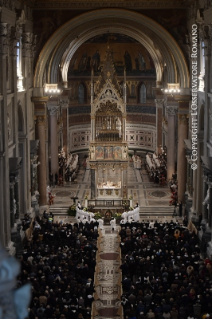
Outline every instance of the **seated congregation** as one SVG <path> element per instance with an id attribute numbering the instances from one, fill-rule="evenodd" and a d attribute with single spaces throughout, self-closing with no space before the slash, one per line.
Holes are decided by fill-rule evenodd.
<path id="1" fill-rule="evenodd" d="M 121 302 L 123 307 L 125 319 L 193 319 L 208 318 L 212 316 L 212 262 L 208 259 L 203 259 L 200 253 L 200 249 L 198 245 L 198 238 L 195 231 L 191 231 L 185 226 L 173 221 L 161 223 L 151 221 L 150 223 L 146 222 L 122 225 L 119 234 L 121 238 L 122 264 L 120 267 L 122 271 L 122 281 L 123 293 Z"/>
<path id="2" fill-rule="evenodd" d="M 49 318 L 66 319 L 70 318 L 77 319 L 86 319 L 91 318 L 91 307 L 93 299 L 94 288 L 93 284 L 96 261 L 97 242 L 98 232 L 93 222 L 85 224 L 82 229 L 77 223 L 62 223 L 54 222 L 53 215 L 45 212 L 42 219 L 38 217 L 31 223 L 33 228 L 32 235 L 25 243 L 23 255 L 21 259 L 21 273 L 18 279 L 18 286 L 22 286 L 25 283 L 31 283 L 32 289 L 32 295 L 28 319 L 45 319 Z"/>

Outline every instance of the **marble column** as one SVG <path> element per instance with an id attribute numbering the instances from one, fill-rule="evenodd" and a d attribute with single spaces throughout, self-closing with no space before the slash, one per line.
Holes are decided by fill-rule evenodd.
<path id="1" fill-rule="evenodd" d="M 164 100 L 162 99 L 155 99 L 156 109 L 156 152 L 157 154 L 161 153 L 161 148 L 163 143 L 162 142 L 162 115 Z"/>
<path id="2" fill-rule="evenodd" d="M 58 163 L 58 134 L 57 119 L 57 115 L 59 108 L 59 107 L 57 104 L 56 106 L 48 105 L 48 108 L 50 116 L 50 140 L 51 158 L 51 172 L 53 175 L 54 181 L 55 179 L 55 173 L 58 173 L 58 168 L 59 170 Z"/>
<path id="3" fill-rule="evenodd" d="M 178 202 L 180 202 L 184 203 L 185 200 L 184 197 L 186 189 L 186 172 L 187 168 L 186 151 L 184 143 L 184 140 L 188 138 L 188 119 L 186 114 L 178 114 L 178 147 L 177 170 L 178 190 Z"/>
<path id="4" fill-rule="evenodd" d="M 127 186 L 127 169 L 125 166 L 122 170 L 122 186 L 121 184 L 122 190 L 122 196 L 124 199 L 124 195 L 126 196 L 127 194 L 128 187 Z M 125 194 L 123 193 L 127 193 Z"/>
<path id="5" fill-rule="evenodd" d="M 95 182 L 96 174 L 95 169 L 92 168 L 90 171 L 91 173 L 91 199 L 95 199 L 96 197 L 96 180 Z"/>
<path id="6" fill-rule="evenodd" d="M 95 116 L 93 115 L 91 115 L 91 142 L 94 142 L 96 137 L 95 134 L 96 136 L 95 125 Z"/>
<path id="7" fill-rule="evenodd" d="M 122 120 L 123 118 L 122 132 L 122 140 L 125 141 L 126 141 L 126 115 L 124 116 L 123 114 Z"/>
<path id="8" fill-rule="evenodd" d="M 59 104 L 61 108 L 62 116 L 62 121 L 63 125 L 62 129 L 63 141 L 63 146 L 62 144 L 63 150 L 65 151 L 66 157 L 68 152 L 69 146 L 68 148 L 69 142 L 68 135 L 69 121 L 68 123 L 69 118 L 68 113 L 69 100 L 67 99 L 62 98 L 59 100 Z"/>
<path id="9" fill-rule="evenodd" d="M 167 106 L 166 108 L 168 116 L 168 128 L 167 147 L 167 178 L 168 180 L 172 178 L 172 175 L 175 171 L 175 152 L 176 148 L 175 141 L 175 120 L 176 108 L 172 106 Z"/>
<path id="10" fill-rule="evenodd" d="M 46 120 L 45 119 L 45 115 L 38 115 L 36 118 L 36 129 L 35 127 L 36 133 L 36 137 L 39 141 L 38 158 L 38 160 L 40 163 L 37 168 L 38 186 L 38 190 L 40 195 L 39 200 L 39 205 L 42 206 L 46 205 L 47 203 L 46 188 L 47 190 L 46 175 L 46 157 L 45 136 L 45 124 Z"/>

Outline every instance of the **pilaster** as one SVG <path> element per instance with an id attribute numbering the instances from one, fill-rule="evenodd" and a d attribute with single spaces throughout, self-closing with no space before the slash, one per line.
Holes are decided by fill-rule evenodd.
<path id="1" fill-rule="evenodd" d="M 34 104 L 35 114 L 35 135 L 37 140 L 39 140 L 38 159 L 37 173 L 38 179 L 39 204 L 41 206 L 45 206 L 47 203 L 46 192 L 47 184 L 46 175 L 47 177 L 46 170 L 46 117 L 46 104 L 48 100 L 48 97 L 33 97 L 32 100 Z"/>
<path id="2" fill-rule="evenodd" d="M 64 150 L 66 155 L 67 155 L 69 146 L 69 137 L 68 130 L 69 126 L 68 119 L 69 119 L 68 112 L 69 101 L 68 97 L 65 97 L 61 96 L 61 97 L 59 100 L 59 104 L 61 109 L 62 123 L 62 137 L 63 143 L 62 141 L 62 146 Z"/>
<path id="3" fill-rule="evenodd" d="M 50 136 L 51 162 L 51 173 L 53 174 L 54 180 L 55 182 L 55 174 L 58 173 L 58 134 L 57 117 L 59 109 L 58 100 L 59 99 L 54 99 L 56 100 L 49 100 L 47 104 L 48 109 L 50 117 Z"/>
<path id="4" fill-rule="evenodd" d="M 170 103 L 169 106 L 166 106 L 166 111 L 168 115 L 168 120 L 167 118 L 168 124 L 168 128 L 167 147 L 167 178 L 168 180 L 172 178 L 172 175 L 175 171 L 175 153 L 176 149 L 175 138 L 175 118 L 177 110 L 177 106 L 169 102 L 167 102 L 167 104 Z"/>
<path id="5" fill-rule="evenodd" d="M 158 154 L 161 153 L 161 148 L 163 143 L 162 142 L 162 127 L 163 115 L 163 111 L 164 99 L 160 98 L 162 99 L 155 99 L 156 111 L 156 151 Z"/>
<path id="6" fill-rule="evenodd" d="M 186 151 L 184 145 L 184 140 L 187 139 L 188 135 L 188 115 L 186 114 L 178 114 L 178 142 L 177 169 L 178 189 L 178 202 L 180 202 L 184 203 L 184 197 L 186 189 L 186 174 L 187 166 L 186 155 Z"/>

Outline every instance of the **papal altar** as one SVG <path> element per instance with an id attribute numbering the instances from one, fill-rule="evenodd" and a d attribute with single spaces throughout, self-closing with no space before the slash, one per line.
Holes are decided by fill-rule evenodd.
<path id="1" fill-rule="evenodd" d="M 107 198 L 111 197 L 115 199 L 119 199 L 122 197 L 121 188 L 121 181 L 118 181 L 117 183 L 109 181 L 108 181 L 106 182 L 98 183 L 97 188 L 97 196 L 100 200 L 101 196 L 103 198 Z"/>

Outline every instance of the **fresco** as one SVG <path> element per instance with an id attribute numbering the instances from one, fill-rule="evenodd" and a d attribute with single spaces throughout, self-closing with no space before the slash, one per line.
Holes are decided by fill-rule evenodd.
<path id="1" fill-rule="evenodd" d="M 139 43 L 139 42 L 132 38 L 128 36 L 123 34 L 113 33 L 105 33 L 107 34 L 103 34 L 95 36 L 86 41 L 85 43 L 108 43 L 106 42 L 113 43 Z"/>
<path id="2" fill-rule="evenodd" d="M 97 146 L 95 150 L 95 157 L 97 160 L 100 159 L 104 159 L 104 148 L 100 146 Z"/>
<path id="3" fill-rule="evenodd" d="M 116 146 L 115 148 L 114 146 L 114 159 L 119 160 L 123 159 L 122 158 L 122 150 L 120 146 Z"/>
<path id="4" fill-rule="evenodd" d="M 105 146 L 104 149 L 104 158 L 109 160 L 113 159 L 113 147 L 111 146 Z"/>
<path id="5" fill-rule="evenodd" d="M 136 42 L 132 43 L 112 42 L 114 43 L 110 43 L 110 50 L 112 54 L 113 59 L 115 68 L 118 75 L 123 75 L 124 67 L 126 67 L 127 75 L 155 75 L 155 69 L 153 61 L 150 55 L 146 49 L 140 44 Z M 82 44 L 75 54 L 70 62 L 68 74 L 68 77 L 80 75 L 90 75 L 92 67 L 95 74 L 100 74 L 104 61 L 105 54 L 108 47 L 108 42 L 102 43 L 91 42 Z"/>

